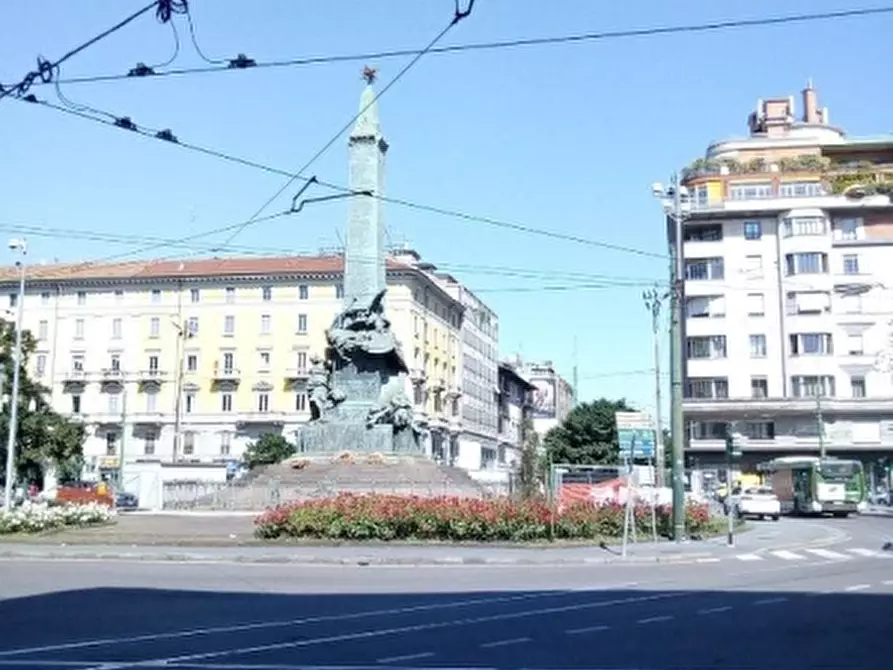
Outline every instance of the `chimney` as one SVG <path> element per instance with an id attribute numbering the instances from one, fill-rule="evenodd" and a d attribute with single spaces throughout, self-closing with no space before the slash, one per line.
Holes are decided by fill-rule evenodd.
<path id="1" fill-rule="evenodd" d="M 809 79 L 806 88 L 802 91 L 803 107 L 804 108 L 802 120 L 806 123 L 820 123 L 820 118 L 818 108 L 816 91 L 813 87 L 811 78 Z"/>

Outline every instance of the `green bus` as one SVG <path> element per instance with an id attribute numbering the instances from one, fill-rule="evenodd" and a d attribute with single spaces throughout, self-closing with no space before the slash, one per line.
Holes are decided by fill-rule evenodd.
<path id="1" fill-rule="evenodd" d="M 780 457 L 759 465 L 758 470 L 763 473 L 767 484 L 780 501 L 782 514 L 832 514 L 841 518 L 859 512 L 867 499 L 867 487 L 864 469 L 861 461 L 834 458 L 800 457 Z"/>

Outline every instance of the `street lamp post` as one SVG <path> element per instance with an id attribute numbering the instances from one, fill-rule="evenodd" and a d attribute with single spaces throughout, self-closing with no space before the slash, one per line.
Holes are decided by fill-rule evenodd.
<path id="1" fill-rule="evenodd" d="M 10 415 L 8 433 L 5 489 L 4 496 L 4 504 L 7 509 L 11 508 L 13 488 L 15 476 L 15 452 L 17 433 L 18 411 L 18 403 L 22 347 L 22 330 L 23 306 L 25 295 L 25 267 L 24 258 L 27 253 L 27 244 L 25 239 L 11 239 L 8 244 L 10 249 L 21 254 L 22 258 L 15 263 L 19 270 L 19 284 L 16 308 L 16 325 L 15 342 L 13 356 L 13 378 L 10 402 Z"/>
<path id="2" fill-rule="evenodd" d="M 686 187 L 679 184 L 678 176 L 673 174 L 668 188 L 659 183 L 652 184 L 652 194 L 661 200 L 666 215 L 670 262 L 670 304 L 671 404 L 670 421 L 672 445 L 671 467 L 672 471 L 673 537 L 675 542 L 682 542 L 685 534 L 684 439 L 684 421 L 682 404 L 683 394 L 683 360 L 682 337 L 684 278 L 683 223 L 689 212 L 690 204 Z"/>

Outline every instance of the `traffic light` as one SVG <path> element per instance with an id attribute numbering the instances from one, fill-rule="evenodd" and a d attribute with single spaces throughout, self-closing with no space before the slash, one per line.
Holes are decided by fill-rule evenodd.
<path id="1" fill-rule="evenodd" d="M 726 455 L 727 459 L 732 460 L 740 458 L 742 456 L 740 435 L 739 434 L 728 431 L 726 435 L 725 446 Z"/>

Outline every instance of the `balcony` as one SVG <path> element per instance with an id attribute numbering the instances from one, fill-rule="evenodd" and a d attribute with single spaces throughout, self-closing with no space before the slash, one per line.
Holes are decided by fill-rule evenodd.
<path id="1" fill-rule="evenodd" d="M 104 383 L 115 382 L 120 382 L 124 380 L 125 376 L 124 372 L 119 368 L 112 367 L 108 368 L 105 368 L 101 370 L 98 376 L 99 380 Z"/>
<path id="2" fill-rule="evenodd" d="M 87 373 L 82 369 L 71 369 L 63 373 L 62 378 L 63 383 L 83 383 L 87 381 Z"/>
<path id="3" fill-rule="evenodd" d="M 128 420 L 133 424 L 146 425 L 153 425 L 158 426 L 164 424 L 164 414 L 161 412 L 136 412 L 128 416 Z"/>
<path id="4" fill-rule="evenodd" d="M 139 371 L 138 375 L 140 383 L 146 383 L 150 382 L 161 383 L 167 378 L 167 372 L 157 369 L 147 369 Z"/>
<path id="5" fill-rule="evenodd" d="M 295 367 L 286 369 L 284 377 L 288 381 L 297 381 L 306 380 L 309 376 L 309 369 L 306 367 Z"/>
<path id="6" fill-rule="evenodd" d="M 815 415 L 817 404 L 817 397 L 793 398 L 722 398 L 704 399 L 684 398 L 683 409 L 686 415 L 686 420 L 710 420 L 714 417 L 721 421 L 730 418 L 759 419 L 761 416 L 803 414 Z M 821 397 L 821 406 L 826 413 L 861 414 L 888 413 L 893 403 L 893 398 L 887 397 L 865 398 L 847 398 Z"/>
<path id="7" fill-rule="evenodd" d="M 241 372 L 238 368 L 218 366 L 215 365 L 213 373 L 213 379 L 218 382 L 228 381 L 235 383 L 241 381 Z"/>
<path id="8" fill-rule="evenodd" d="M 285 422 L 285 412 L 272 411 L 262 412 L 258 411 L 256 412 L 244 412 L 240 413 L 236 420 L 237 425 L 283 425 Z"/>

